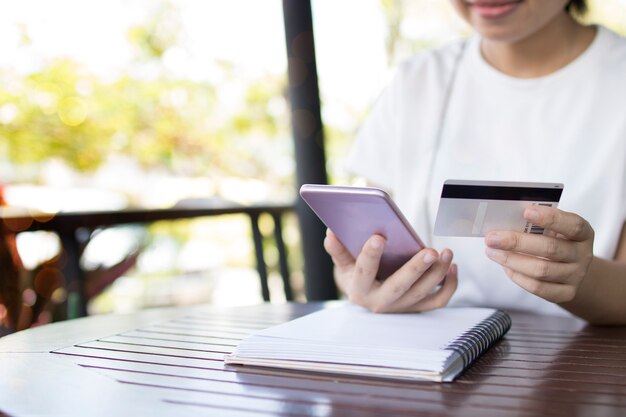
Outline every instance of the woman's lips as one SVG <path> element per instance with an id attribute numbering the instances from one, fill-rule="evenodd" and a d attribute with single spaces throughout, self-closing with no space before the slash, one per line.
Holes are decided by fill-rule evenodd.
<path id="1" fill-rule="evenodd" d="M 522 1 L 477 1 L 468 3 L 472 9 L 479 15 L 484 18 L 494 19 L 503 17 L 513 12 L 519 5 Z"/>

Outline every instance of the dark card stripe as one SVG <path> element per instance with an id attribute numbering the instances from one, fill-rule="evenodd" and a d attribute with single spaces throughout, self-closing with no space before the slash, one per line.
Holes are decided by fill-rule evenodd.
<path id="1" fill-rule="evenodd" d="M 538 201 L 559 202 L 563 189 L 559 188 L 512 187 L 508 186 L 486 186 L 464 185 L 445 184 L 442 191 L 441 198 L 462 199 L 499 200 L 526 201 Z"/>

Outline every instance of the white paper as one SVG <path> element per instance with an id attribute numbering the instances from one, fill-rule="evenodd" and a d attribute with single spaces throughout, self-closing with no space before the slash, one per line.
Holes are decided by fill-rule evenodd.
<path id="1" fill-rule="evenodd" d="M 348 371 L 371 366 L 374 374 L 376 367 L 392 368 L 423 373 L 442 373 L 455 357 L 453 351 L 445 348 L 453 341 L 491 315 L 496 310 L 484 308 L 447 308 L 423 313 L 405 314 L 376 314 L 358 306 L 348 304 L 340 307 L 326 309 L 289 322 L 256 332 L 242 341 L 227 362 L 234 363 L 263 364 L 267 366 L 282 364 L 286 367 L 294 367 L 300 369 L 342 369 Z"/>

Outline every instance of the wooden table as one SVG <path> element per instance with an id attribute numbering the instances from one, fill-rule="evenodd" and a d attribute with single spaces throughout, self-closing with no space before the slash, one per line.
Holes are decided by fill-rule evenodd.
<path id="1" fill-rule="evenodd" d="M 125 415 L 174 416 L 398 416 L 622 416 L 626 415 L 626 328 L 593 328 L 576 319 L 540 316 L 511 312 L 513 326 L 508 334 L 453 383 L 407 382 L 222 365 L 222 359 L 246 333 L 329 306 L 316 304 L 261 305 L 233 308 L 207 306 L 153 310 L 130 315 L 95 316 L 58 323 L 28 330 L 0 339 L 0 411 L 15 417 L 38 415 L 87 416 L 112 416 Z"/>

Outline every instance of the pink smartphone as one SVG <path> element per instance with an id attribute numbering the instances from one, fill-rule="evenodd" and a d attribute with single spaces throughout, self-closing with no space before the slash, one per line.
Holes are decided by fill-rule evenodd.
<path id="1" fill-rule="evenodd" d="M 339 240 L 355 258 L 359 255 L 364 244 L 373 234 L 379 234 L 385 238 L 386 242 L 377 278 L 385 279 L 408 261 L 411 257 L 424 248 L 424 245 L 402 213 L 386 192 L 376 188 L 304 184 L 300 190 L 300 195 L 327 227 L 333 231 Z"/>

